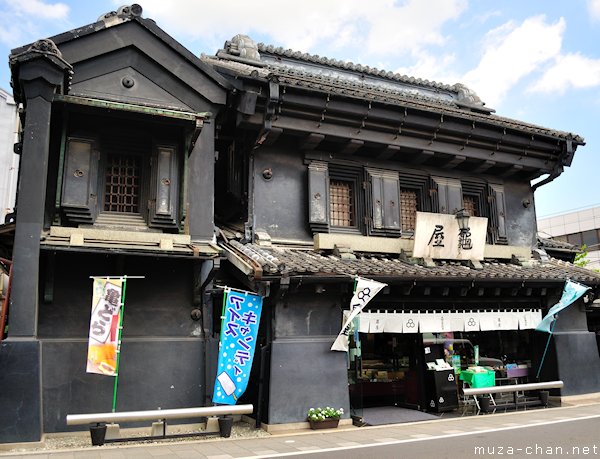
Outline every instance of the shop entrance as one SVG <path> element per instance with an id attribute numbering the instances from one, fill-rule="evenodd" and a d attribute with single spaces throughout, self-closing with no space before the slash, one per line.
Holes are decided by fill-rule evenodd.
<path id="1" fill-rule="evenodd" d="M 370 333 L 355 333 L 350 339 L 350 356 L 349 383 L 351 415 L 361 417 L 363 408 L 394 406 L 416 409 L 422 408 L 423 393 L 422 395 L 424 366 L 422 348 L 422 338 L 420 334 Z"/>

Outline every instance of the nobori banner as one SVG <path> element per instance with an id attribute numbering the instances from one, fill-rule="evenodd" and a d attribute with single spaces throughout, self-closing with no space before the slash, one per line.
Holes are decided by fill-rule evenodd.
<path id="1" fill-rule="evenodd" d="M 262 306 L 262 297 L 247 292 L 226 290 L 224 304 L 222 325 L 219 348 L 219 357 L 217 367 L 217 375 L 212 399 L 214 403 L 233 405 L 244 392 L 248 384 L 255 348 Z"/>
<path id="2" fill-rule="evenodd" d="M 117 369 L 117 356 L 119 315 L 122 310 L 122 279 L 109 279 L 95 278 L 93 286 L 92 313 L 90 322 L 87 367 L 87 372 L 115 376 Z"/>

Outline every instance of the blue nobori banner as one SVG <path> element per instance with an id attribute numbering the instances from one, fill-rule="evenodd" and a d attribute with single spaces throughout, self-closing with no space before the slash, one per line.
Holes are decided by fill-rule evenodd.
<path id="1" fill-rule="evenodd" d="M 577 300 L 587 292 L 591 288 L 570 280 L 567 280 L 565 283 L 560 301 L 550 308 L 547 314 L 537 326 L 536 331 L 546 332 L 552 334 L 554 326 L 554 322 L 557 320 L 559 312 L 566 308 Z"/>
<path id="2" fill-rule="evenodd" d="M 247 387 L 254 354 L 262 306 L 262 297 L 246 292 L 226 289 L 225 293 L 222 324 L 219 347 L 219 355 L 217 367 L 217 375 L 212 399 L 214 403 L 234 405 Z"/>

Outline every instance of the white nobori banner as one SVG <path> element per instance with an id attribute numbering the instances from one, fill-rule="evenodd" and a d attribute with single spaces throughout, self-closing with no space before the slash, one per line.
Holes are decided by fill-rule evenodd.
<path id="1" fill-rule="evenodd" d="M 383 287 L 384 288 L 387 284 L 368 279 L 357 277 L 355 292 L 350 304 L 350 313 L 345 322 L 341 330 L 331 348 L 332 351 L 348 351 L 348 336 L 351 326 L 352 321 Z"/>

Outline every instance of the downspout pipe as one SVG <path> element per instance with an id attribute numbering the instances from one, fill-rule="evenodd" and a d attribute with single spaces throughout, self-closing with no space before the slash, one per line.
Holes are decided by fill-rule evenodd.
<path id="1" fill-rule="evenodd" d="M 578 145 L 585 145 L 585 142 L 574 142 L 573 136 L 569 134 L 565 142 L 562 153 L 559 157 L 556 165 L 553 170 L 549 175 L 549 176 L 532 186 L 532 191 L 535 192 L 537 188 L 549 183 L 561 175 L 564 170 L 564 166 L 570 166 L 572 162 L 575 151 Z"/>

